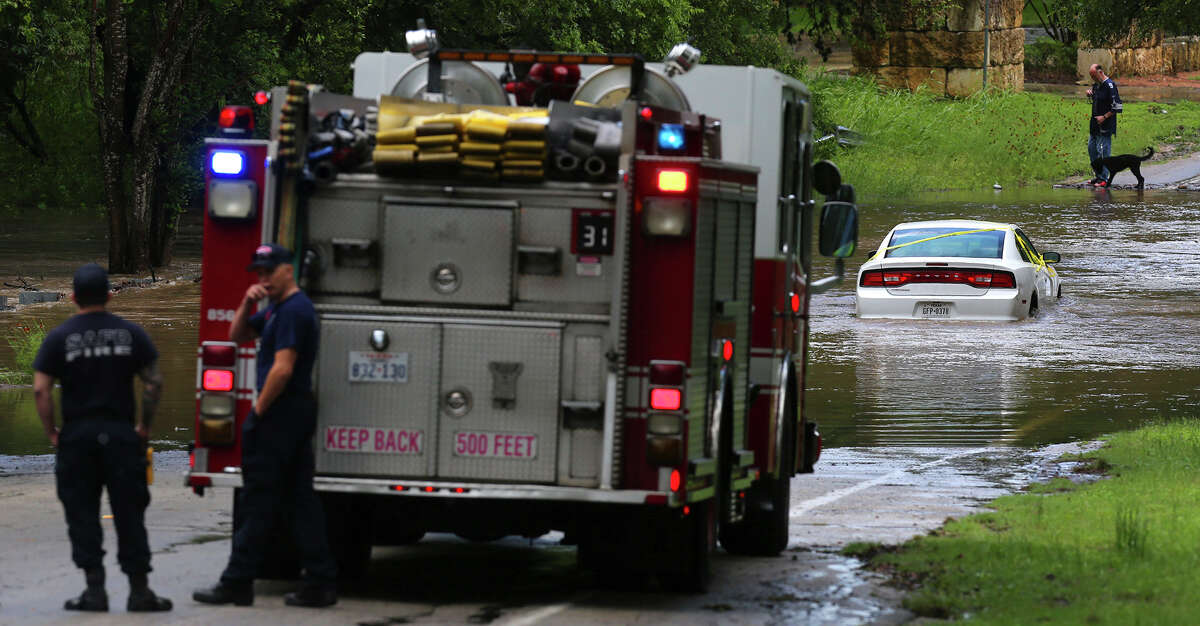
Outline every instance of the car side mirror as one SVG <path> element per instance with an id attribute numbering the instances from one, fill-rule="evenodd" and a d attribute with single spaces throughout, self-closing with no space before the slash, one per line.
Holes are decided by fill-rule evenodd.
<path id="1" fill-rule="evenodd" d="M 1056 252 L 1044 252 L 1042 255 L 1043 260 L 1047 263 L 1057 263 L 1061 261 L 1061 255 Z"/>
<path id="2" fill-rule="evenodd" d="M 856 248 L 858 233 L 858 214 L 856 206 L 852 202 L 838 201 L 826 201 L 823 206 L 820 224 L 819 249 L 821 255 L 842 259 L 852 256 Z"/>

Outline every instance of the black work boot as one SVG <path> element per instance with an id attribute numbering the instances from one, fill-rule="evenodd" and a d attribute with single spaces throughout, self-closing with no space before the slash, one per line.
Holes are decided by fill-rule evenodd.
<path id="1" fill-rule="evenodd" d="M 85 576 L 87 587 L 79 597 L 66 600 L 63 609 L 73 611 L 108 612 L 108 600 L 105 588 L 105 571 L 103 567 L 85 570 Z"/>
<path id="2" fill-rule="evenodd" d="M 306 584 L 297 591 L 286 594 L 284 598 L 286 605 L 293 606 L 316 608 L 328 607 L 337 603 L 337 595 L 336 588 L 330 585 Z"/>
<path id="3" fill-rule="evenodd" d="M 238 606 L 249 606 L 253 604 L 254 595 L 252 582 L 234 584 L 224 581 L 220 581 L 214 587 L 195 590 L 192 597 L 195 601 L 207 604 L 223 605 L 232 603 Z"/>
<path id="4" fill-rule="evenodd" d="M 130 587 L 131 591 L 127 601 L 127 612 L 159 612 L 170 611 L 173 607 L 172 602 L 168 599 L 157 596 L 148 586 L 148 582 L 146 573 L 129 575 Z"/>

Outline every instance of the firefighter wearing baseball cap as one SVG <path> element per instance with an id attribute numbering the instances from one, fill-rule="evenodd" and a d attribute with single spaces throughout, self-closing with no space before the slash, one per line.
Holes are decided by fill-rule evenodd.
<path id="1" fill-rule="evenodd" d="M 193 598 L 200 603 L 249 605 L 253 603 L 253 582 L 264 559 L 278 512 L 290 521 L 303 566 L 304 583 L 298 591 L 285 595 L 287 605 L 322 608 L 336 603 L 336 564 L 329 549 L 322 506 L 313 488 L 314 460 L 311 442 L 317 423 L 311 375 L 318 348 L 318 321 L 313 304 L 296 283 L 291 252 L 278 244 L 265 244 L 255 250 L 248 271 L 257 271 L 258 282 L 248 288 L 231 324 L 230 339 L 240 344 L 261 337 L 257 358 L 257 398 L 252 412 L 242 427 L 242 468 L 243 484 L 238 505 L 245 517 L 233 536 L 231 557 L 216 586 L 195 591 Z M 267 309 L 251 314 L 255 304 L 265 297 L 271 301 Z"/>
<path id="2" fill-rule="evenodd" d="M 107 488 L 118 540 L 118 562 L 131 583 L 126 610 L 134 612 L 170 611 L 173 603 L 156 595 L 148 586 L 151 554 L 143 516 L 151 498 L 147 486 L 146 443 L 161 393 L 162 378 L 157 365 L 158 353 L 144 329 L 105 310 L 111 296 L 107 272 L 94 262 L 80 267 L 73 276 L 73 297 L 79 312 L 47 334 L 33 363 L 36 408 L 51 444 L 57 448 L 55 468 L 57 493 L 63 503 L 74 563 L 85 572 L 87 588 L 79 597 L 65 601 L 64 609 L 82 611 L 108 611 L 100 518 L 101 491 Z M 138 376 L 144 384 L 141 423 L 134 425 L 133 377 Z M 62 429 L 55 427 L 53 388 L 55 378 L 61 381 Z"/>

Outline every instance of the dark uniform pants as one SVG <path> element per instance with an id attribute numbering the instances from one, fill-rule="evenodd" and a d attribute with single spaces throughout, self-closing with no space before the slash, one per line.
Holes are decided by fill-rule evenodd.
<path id="1" fill-rule="evenodd" d="M 290 525 L 307 582 L 324 585 L 336 581 L 337 568 L 329 548 L 322 505 L 313 488 L 314 463 L 312 436 L 315 430 L 315 403 L 310 395 L 295 397 L 284 393 L 262 417 L 252 414 L 244 423 L 242 431 L 242 470 L 243 484 L 238 503 L 243 515 L 242 525 L 234 531 L 230 562 L 221 577 L 222 581 L 235 586 L 249 583 L 257 576 L 269 544 L 274 542 L 275 521 L 281 512 Z"/>
<path id="2" fill-rule="evenodd" d="M 74 564 L 83 569 L 93 569 L 103 565 L 102 532 L 100 521 L 100 502 L 102 488 L 107 488 L 118 540 L 118 559 L 122 571 L 128 574 L 142 574 L 150 571 L 150 553 L 143 515 L 151 499 L 146 481 L 146 460 L 144 443 L 129 422 L 98 419 L 80 419 L 67 422 L 60 433 L 55 468 L 58 496 L 64 507 Z"/>

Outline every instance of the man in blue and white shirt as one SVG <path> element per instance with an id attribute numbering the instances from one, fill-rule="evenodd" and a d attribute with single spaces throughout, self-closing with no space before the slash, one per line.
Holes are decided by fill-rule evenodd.
<path id="1" fill-rule="evenodd" d="M 1116 115 L 1121 112 L 1123 107 L 1116 84 L 1104 72 L 1100 64 L 1093 64 L 1088 71 L 1095 84 L 1086 92 L 1092 104 L 1091 117 L 1089 123 L 1089 138 L 1088 145 L 1089 163 L 1111 156 L 1111 143 L 1117 127 Z M 1102 166 L 1100 171 L 1095 173 L 1099 176 L 1088 183 L 1102 187 L 1109 176 L 1108 169 Z"/>

